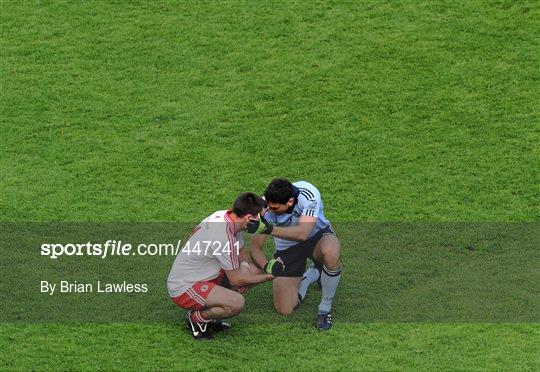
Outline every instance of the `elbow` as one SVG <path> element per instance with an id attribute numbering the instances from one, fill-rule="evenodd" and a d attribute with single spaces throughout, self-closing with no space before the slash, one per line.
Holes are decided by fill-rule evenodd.
<path id="1" fill-rule="evenodd" d="M 313 230 L 315 228 L 315 224 L 306 224 L 302 226 L 302 228 L 297 231 L 297 238 L 301 241 L 303 242 L 308 240 L 310 238 L 310 234 Z"/>
<path id="2" fill-rule="evenodd" d="M 302 242 L 306 241 L 307 239 L 308 241 L 309 236 L 309 232 L 305 232 L 307 233 L 302 233 L 298 236 L 298 240 Z"/>

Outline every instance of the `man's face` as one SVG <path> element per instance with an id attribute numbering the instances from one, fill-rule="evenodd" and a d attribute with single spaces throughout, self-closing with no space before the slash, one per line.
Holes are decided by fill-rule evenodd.
<path id="1" fill-rule="evenodd" d="M 241 229 L 244 230 L 246 229 L 248 223 L 253 220 L 257 221 L 259 220 L 261 215 L 264 215 L 266 209 L 262 208 L 260 214 L 255 215 L 249 214 L 248 214 L 241 218 L 242 220 L 242 222 Z"/>
<path id="2" fill-rule="evenodd" d="M 283 204 L 271 202 L 267 202 L 269 211 L 278 215 L 280 215 L 286 212 L 294 203 L 294 199 L 292 198 L 285 204 Z"/>

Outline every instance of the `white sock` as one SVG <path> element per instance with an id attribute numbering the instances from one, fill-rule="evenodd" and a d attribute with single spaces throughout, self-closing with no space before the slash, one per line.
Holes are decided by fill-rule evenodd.
<path id="1" fill-rule="evenodd" d="M 306 296 L 309 285 L 318 280 L 319 278 L 320 273 L 318 269 L 313 265 L 303 274 L 303 275 L 298 292 L 302 299 L 303 300 Z"/>
<path id="2" fill-rule="evenodd" d="M 336 269 L 332 270 L 328 269 L 325 265 L 323 268 L 321 275 L 322 299 L 319 305 L 319 314 L 327 313 L 331 311 L 332 301 L 339 283 L 341 275 L 341 266 Z"/>

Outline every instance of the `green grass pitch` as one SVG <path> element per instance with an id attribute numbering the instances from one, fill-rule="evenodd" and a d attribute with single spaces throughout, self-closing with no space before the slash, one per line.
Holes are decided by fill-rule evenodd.
<path id="1" fill-rule="evenodd" d="M 215 210 L 226 208 L 241 190 L 261 191 L 273 176 L 310 180 L 321 190 L 327 216 L 336 223 L 393 222 L 529 223 L 535 232 L 540 215 L 538 142 L 540 6 L 534 1 L 226 1 L 222 2 L 130 1 L 29 1 L 1 0 L 0 77 L 1 81 L 0 216 L 1 223 L 31 221 L 163 221 L 196 222 Z M 507 308 L 513 314 L 525 314 L 519 322 L 406 322 L 348 318 L 362 303 L 346 297 L 359 291 L 375 299 L 389 294 L 374 287 L 360 288 L 366 271 L 375 275 L 377 264 L 354 252 L 363 251 L 362 243 L 343 238 L 345 272 L 336 299 L 336 312 L 343 315 L 331 332 L 319 334 L 312 324 L 318 293 L 314 292 L 300 312 L 284 320 L 273 314 L 268 285 L 249 293 L 247 311 L 233 322 L 233 331 L 209 343 L 194 343 L 177 321 L 98 323 L 0 322 L 0 369 L 72 370 L 119 369 L 366 370 L 425 369 L 461 370 L 540 369 L 538 316 L 528 317 L 524 308 Z M 539 310 L 538 264 L 523 257 L 503 270 L 521 273 L 523 294 L 533 310 Z M 409 280 L 420 282 L 426 273 L 411 271 Z M 166 297 L 158 314 L 173 313 Z M 424 304 L 437 303 L 428 287 Z M 0 299 L 4 305 L 10 303 L 9 293 L 2 291 Z M 500 283 L 501 292 L 517 283 Z M 538 234 L 532 234 L 529 241 L 538 242 Z"/>

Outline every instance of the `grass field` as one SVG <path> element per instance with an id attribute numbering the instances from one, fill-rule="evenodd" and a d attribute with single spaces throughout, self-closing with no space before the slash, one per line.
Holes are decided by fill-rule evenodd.
<path id="1" fill-rule="evenodd" d="M 226 369 L 263 370 L 540 369 L 538 222 L 540 215 L 538 124 L 539 90 L 540 6 L 534 1 L 467 1 L 248 2 L 0 1 L 0 67 L 2 145 L 0 149 L 2 248 L 4 259 L 0 264 L 9 281 L 1 282 L 0 369 Z M 25 276 L 17 259 L 36 253 L 9 243 L 8 228 L 29 221 L 127 222 L 174 221 L 190 225 L 215 210 L 225 208 L 241 190 L 261 191 L 274 176 L 309 180 L 322 191 L 327 216 L 335 223 L 354 227 L 342 232 L 345 272 L 336 300 L 337 324 L 331 332 L 318 334 L 312 324 L 318 293 L 310 293 L 309 301 L 293 317 L 282 319 L 273 313 L 268 285 L 257 288 L 247 296 L 248 309 L 234 322 L 234 331 L 208 344 L 195 343 L 180 327 L 179 315 L 165 297 L 155 303 L 155 320 L 135 313 L 132 322 L 41 321 L 34 319 L 43 309 L 39 292 L 23 307 L 9 291 L 22 284 L 8 279 Z M 465 312 L 453 318 L 443 301 L 464 272 L 479 292 L 484 278 L 488 295 L 479 302 L 485 317 L 467 319 L 474 309 L 474 295 L 459 303 Z M 417 228 L 402 247 L 397 235 L 382 229 L 379 247 L 375 227 L 366 239 L 364 222 L 413 223 Z M 423 237 L 421 223 L 459 222 L 469 227 L 440 239 Z M 400 248 L 414 250 L 413 237 L 419 237 L 419 252 L 431 249 L 438 261 L 417 254 L 407 270 L 397 270 Z M 145 273 L 155 284 L 165 280 L 170 258 Z M 508 227 L 490 228 L 485 240 L 475 238 L 470 226 L 480 222 Z M 38 258 L 27 269 L 36 277 L 46 268 Z M 401 303 L 406 314 L 423 315 L 408 318 L 399 312 Z M 475 251 L 462 250 L 473 240 Z M 86 307 L 77 308 L 83 320 Z"/>

